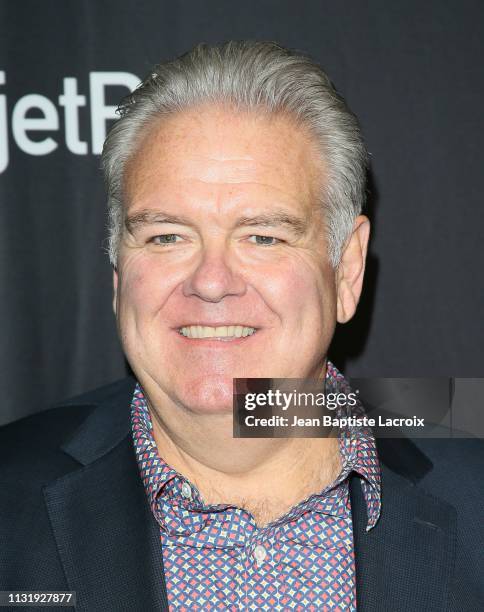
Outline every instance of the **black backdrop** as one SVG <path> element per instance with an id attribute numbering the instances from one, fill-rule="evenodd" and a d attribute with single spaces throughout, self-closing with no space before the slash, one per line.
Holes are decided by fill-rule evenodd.
<path id="1" fill-rule="evenodd" d="M 111 311 L 111 272 L 104 250 L 105 205 L 98 149 L 110 108 L 154 63 L 182 53 L 198 42 L 248 38 L 269 39 L 307 51 L 320 62 L 360 118 L 372 158 L 370 214 L 374 223 L 367 283 L 359 312 L 354 321 L 338 330 L 332 353 L 336 363 L 352 376 L 483 376 L 483 242 L 484 210 L 482 198 L 484 81 L 484 3 L 477 1 L 357 1 L 311 0 L 176 1 L 78 0 L 50 1 L 4 0 L 0 4 L 0 251 L 1 385 L 0 422 L 6 422 L 46 407 L 52 402 L 118 378 L 126 372 Z"/>

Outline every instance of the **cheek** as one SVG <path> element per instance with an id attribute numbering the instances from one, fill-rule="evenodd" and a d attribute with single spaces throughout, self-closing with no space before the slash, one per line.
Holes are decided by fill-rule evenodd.
<path id="1" fill-rule="evenodd" d="M 329 267 L 318 266 L 313 262 L 298 259 L 278 271 L 274 270 L 267 285 L 268 291 L 272 294 L 276 307 L 284 318 L 285 313 L 297 319 L 317 324 L 324 320 L 329 320 L 336 315 L 336 295 L 333 270 Z"/>
<path id="2" fill-rule="evenodd" d="M 121 271 L 120 280 L 118 287 L 118 294 L 120 313 L 122 315 L 148 313 L 159 308 L 167 292 L 167 280 L 153 264 L 146 259 L 139 257 L 125 263 Z"/>

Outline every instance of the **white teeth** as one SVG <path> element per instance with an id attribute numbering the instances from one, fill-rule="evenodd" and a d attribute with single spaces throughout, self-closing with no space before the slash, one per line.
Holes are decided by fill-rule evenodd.
<path id="1" fill-rule="evenodd" d="M 222 326 L 215 327 L 196 325 L 182 327 L 179 331 L 180 334 L 190 338 L 198 338 L 198 339 L 215 337 L 219 338 L 234 337 L 245 337 L 256 333 L 256 328 L 238 325 Z"/>

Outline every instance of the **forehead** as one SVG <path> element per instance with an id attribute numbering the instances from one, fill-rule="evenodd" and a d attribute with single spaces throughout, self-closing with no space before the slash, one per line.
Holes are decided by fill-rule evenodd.
<path id="1" fill-rule="evenodd" d="M 203 200 L 217 193 L 218 198 L 255 197 L 262 201 L 276 199 L 278 204 L 312 208 L 318 198 L 320 186 L 325 174 L 324 164 L 316 142 L 306 129 L 287 116 L 238 111 L 218 106 L 201 106 L 153 122 L 142 137 L 135 153 L 127 165 L 125 176 L 125 198 L 128 208 L 149 205 L 152 200 L 159 202 L 160 197 L 197 195 Z"/>

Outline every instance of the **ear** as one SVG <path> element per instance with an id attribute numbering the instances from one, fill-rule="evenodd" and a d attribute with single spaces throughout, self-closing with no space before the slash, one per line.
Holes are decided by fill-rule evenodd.
<path id="1" fill-rule="evenodd" d="M 346 244 L 337 269 L 336 279 L 337 287 L 337 322 L 344 323 L 349 321 L 354 315 L 361 294 L 370 230 L 370 222 L 366 216 L 360 214 L 355 221 L 351 236 Z"/>
<path id="2" fill-rule="evenodd" d="M 118 273 L 117 269 L 113 265 L 113 300 L 112 305 L 114 314 L 117 315 L 117 301 L 118 279 Z"/>

